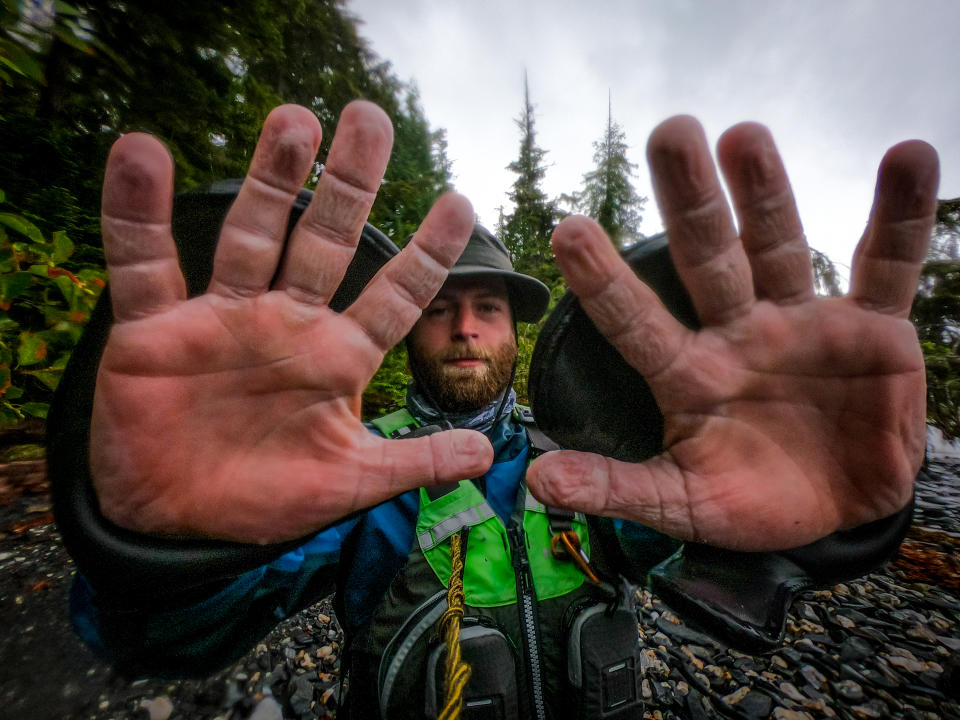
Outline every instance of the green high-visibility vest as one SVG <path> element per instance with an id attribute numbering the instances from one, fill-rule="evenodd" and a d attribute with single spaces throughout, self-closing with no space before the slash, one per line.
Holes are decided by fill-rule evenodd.
<path id="1" fill-rule="evenodd" d="M 421 487 L 416 532 L 419 547 L 440 581 L 447 586 L 451 572 L 450 537 L 463 528 L 469 528 L 465 557 L 464 588 L 466 604 L 475 607 L 495 607 L 516 603 L 515 577 L 505 526 L 472 481 L 464 479 L 456 488 L 434 499 Z M 538 601 L 565 595 L 582 586 L 585 576 L 569 559 L 557 559 L 552 556 L 550 518 L 547 508 L 533 497 L 524 484 L 523 528 Z M 411 433 L 419 425 L 407 409 L 401 409 L 371 422 L 387 438 L 401 438 Z M 589 556 L 589 540 L 585 518 L 578 512 L 569 523 L 577 534 L 583 550 Z M 515 412 L 521 420 L 532 417 L 526 407 L 518 406 Z"/>
<path id="2" fill-rule="evenodd" d="M 460 481 L 456 488 L 432 501 L 424 488 L 420 490 L 420 507 L 416 527 L 416 535 L 421 551 L 441 582 L 447 586 L 451 573 L 450 537 L 464 527 L 468 527 L 463 584 L 466 605 L 477 607 L 494 607 L 515 603 L 517 599 L 513 565 L 505 526 L 471 480 Z M 523 525 L 531 571 L 538 601 L 568 594 L 582 585 L 585 577 L 576 565 L 568 560 L 554 558 L 551 551 L 550 521 L 546 507 L 532 496 L 524 485 L 522 489 L 525 495 Z M 582 547 L 589 556 L 589 542 L 585 518 L 578 513 L 570 523 L 579 537 Z"/>

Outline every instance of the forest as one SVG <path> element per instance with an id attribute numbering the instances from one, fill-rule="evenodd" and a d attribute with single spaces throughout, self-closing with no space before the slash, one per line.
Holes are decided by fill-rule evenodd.
<path id="1" fill-rule="evenodd" d="M 175 161 L 178 192 L 199 189 L 218 179 L 243 177 L 265 115 L 276 105 L 290 101 L 312 109 L 325 131 L 311 183 L 316 182 L 343 106 L 355 97 L 372 100 L 386 110 L 396 130 L 393 154 L 369 221 L 401 247 L 435 200 L 454 185 L 443 129 L 431 127 L 414 84 L 402 80 L 362 37 L 345 1 L 337 0 L 245 0 L 223 5 L 170 0 L 164 3 L 122 3 L 99 0 L 24 2 L 2 0 L 0 25 L 0 424 L 7 432 L 39 433 L 63 370 L 107 279 L 99 233 L 99 197 L 106 154 L 118 135 L 136 129 L 162 137 Z M 548 246 L 551 231 L 564 215 L 580 211 L 597 219 L 618 246 L 643 240 L 638 229 L 646 200 L 635 192 L 625 135 L 610 113 L 594 144 L 594 167 L 584 169 L 582 186 L 554 199 L 542 191 L 546 150 L 537 144 L 535 106 L 525 82 L 517 119 L 518 155 L 508 167 L 516 176 L 495 230 L 511 251 L 516 268 L 542 279 L 551 289 L 554 303 L 566 292 Z M 928 421 L 949 437 L 960 437 L 960 198 L 941 200 L 929 256 L 922 273 L 912 314 L 927 361 Z M 368 418 L 400 406 L 408 379 L 403 348 L 391 351 L 365 393 L 364 412 Z M 842 291 L 830 258 L 812 250 L 818 292 L 834 296 Z M 538 326 L 519 329 L 520 358 L 517 387 L 522 396 Z"/>

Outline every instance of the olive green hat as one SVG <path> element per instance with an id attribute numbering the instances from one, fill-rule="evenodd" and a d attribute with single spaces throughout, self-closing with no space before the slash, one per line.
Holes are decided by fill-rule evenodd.
<path id="1" fill-rule="evenodd" d="M 546 285 L 533 277 L 516 272 L 513 267 L 508 251 L 504 244 L 484 227 L 476 224 L 465 248 L 454 266 L 450 269 L 448 277 L 467 278 L 500 277 L 505 281 L 510 297 L 510 301 L 515 320 L 532 323 L 538 322 L 547 309 L 550 293 Z"/>

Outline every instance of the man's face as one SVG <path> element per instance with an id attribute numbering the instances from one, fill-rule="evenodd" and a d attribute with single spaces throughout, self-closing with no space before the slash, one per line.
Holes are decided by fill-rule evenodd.
<path id="1" fill-rule="evenodd" d="M 502 278 L 470 279 L 450 278 L 427 307 L 409 335 L 408 349 L 411 366 L 415 368 L 417 380 L 426 385 L 426 389 L 442 410 L 449 412 L 465 412 L 483 407 L 495 399 L 508 385 L 517 355 L 517 348 L 507 288 Z"/>

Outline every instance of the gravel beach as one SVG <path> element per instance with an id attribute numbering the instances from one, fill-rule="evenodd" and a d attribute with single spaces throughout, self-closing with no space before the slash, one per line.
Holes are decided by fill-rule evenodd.
<path id="1" fill-rule="evenodd" d="M 882 571 L 833 588 L 805 592 L 793 606 L 784 643 L 774 651 L 756 655 L 742 654 L 687 625 L 656 597 L 642 590 L 639 614 L 640 638 L 645 647 L 643 691 L 647 718 L 773 718 L 777 720 L 903 718 L 922 720 L 960 720 L 960 460 L 931 463 L 931 482 L 918 485 L 914 524 L 897 557 Z M 96 659 L 74 636 L 67 615 L 67 599 L 74 566 L 62 546 L 52 516 L 42 460 L 0 465 L 0 604 L 4 624 L 0 636 L 0 720 L 88 719 L 93 720 L 272 720 L 335 717 L 340 689 L 340 632 L 327 600 L 280 624 L 241 661 L 200 681 L 130 679 Z"/>

